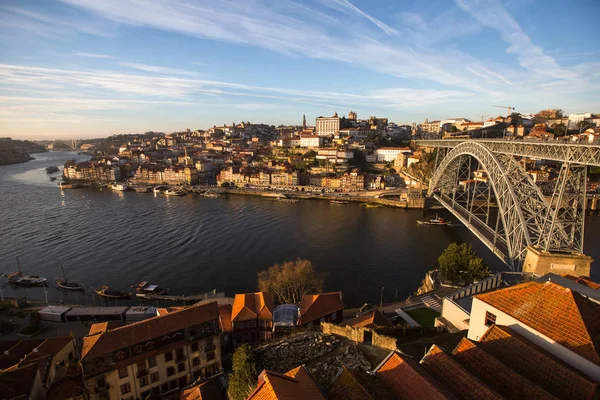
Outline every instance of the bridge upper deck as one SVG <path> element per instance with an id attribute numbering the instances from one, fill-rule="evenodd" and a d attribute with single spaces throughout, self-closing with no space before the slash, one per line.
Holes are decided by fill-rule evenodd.
<path id="1" fill-rule="evenodd" d="M 491 139 L 424 139 L 415 141 L 421 146 L 453 148 L 459 144 L 467 141 L 480 143 L 484 145 L 492 152 L 510 155 L 549 160 L 594 166 L 600 166 L 600 145 L 573 143 L 550 142 L 519 140 Z"/>

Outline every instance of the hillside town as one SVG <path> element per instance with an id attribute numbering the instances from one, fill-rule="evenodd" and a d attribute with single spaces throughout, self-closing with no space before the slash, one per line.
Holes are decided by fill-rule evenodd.
<path id="1" fill-rule="evenodd" d="M 121 181 L 128 183 L 128 187 L 120 186 L 120 190 L 160 185 L 191 186 L 214 186 L 252 190 L 280 190 L 323 194 L 394 190 L 397 198 L 408 204 L 409 199 L 419 196 L 430 173 L 435 149 L 418 147 L 413 140 L 422 139 L 482 138 L 487 139 L 501 138 L 513 140 L 600 144 L 600 116 L 589 113 L 571 114 L 567 117 L 559 110 L 544 110 L 535 115 L 514 113 L 476 122 L 463 118 L 428 121 L 418 124 L 398 125 L 385 118 L 371 117 L 360 120 L 354 110 L 343 116 L 317 117 L 314 126 L 308 126 L 305 116 L 299 126 L 273 126 L 247 122 L 233 123 L 204 130 L 187 130 L 168 134 L 151 132 L 129 135 L 115 135 L 106 139 L 81 141 L 72 144 L 78 149 L 92 156 L 91 160 L 83 162 L 68 161 L 64 166 L 63 177 L 69 183 L 99 186 Z M 553 179 L 552 165 L 534 160 L 523 160 L 533 180 L 542 183 Z M 422 202 L 411 206 L 422 207 Z"/>
<path id="2" fill-rule="evenodd" d="M 3 316 L 0 346 L 0 397 L 4 399 L 263 399 L 461 399 L 503 398 L 596 399 L 600 377 L 599 326 L 600 304 L 600 285 L 586 278 L 567 275 L 502 272 L 463 287 L 440 284 L 431 273 L 425 292 L 398 303 L 346 310 L 343 292 L 304 294 L 297 304 L 282 304 L 269 292 L 240 293 L 231 298 L 208 299 L 190 306 L 132 306 L 90 307 L 46 306 L 37 312 L 38 333 L 16 336 Z M 240 375 L 248 385 L 239 391 Z"/>

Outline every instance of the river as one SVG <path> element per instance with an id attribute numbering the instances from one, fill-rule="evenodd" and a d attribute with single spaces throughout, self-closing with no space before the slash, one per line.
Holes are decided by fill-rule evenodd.
<path id="1" fill-rule="evenodd" d="M 142 279 L 169 288 L 173 294 L 203 293 L 214 288 L 229 295 L 257 290 L 257 273 L 275 263 L 300 257 L 311 260 L 318 270 L 326 275 L 325 287 L 327 291 L 343 290 L 347 306 L 357 306 L 366 302 L 379 303 L 382 286 L 384 302 L 405 298 L 415 292 L 427 271 L 436 267 L 436 259 L 449 243 L 469 241 L 494 272 L 504 266 L 464 227 L 417 226 L 416 220 L 423 217 L 423 211 L 385 208 L 365 208 L 354 204 L 333 205 L 326 201 L 308 200 L 297 203 L 282 203 L 258 197 L 229 195 L 218 198 L 207 198 L 191 195 L 180 197 L 94 189 L 60 190 L 48 177 L 44 167 L 63 164 L 68 158 L 85 159 L 74 152 L 55 152 L 33 154 L 36 159 L 27 163 L 0 167 L 0 272 L 6 273 L 17 270 L 15 255 L 19 256 L 25 274 L 44 276 L 50 280 L 49 299 L 92 303 L 92 295 L 71 295 L 66 299 L 54 286 L 53 278 L 60 275 L 60 267 L 63 263 L 68 277 L 88 288 L 109 284 L 124 291 Z M 600 215 L 587 215 L 586 236 L 586 253 L 596 259 L 600 258 Z M 44 299 L 43 288 L 12 288 L 0 277 L 0 284 L 4 295 Z M 597 261 L 591 277 L 600 281 Z"/>

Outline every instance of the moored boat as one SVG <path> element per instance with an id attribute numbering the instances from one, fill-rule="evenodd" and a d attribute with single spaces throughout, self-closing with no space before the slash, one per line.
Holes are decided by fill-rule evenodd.
<path id="1" fill-rule="evenodd" d="M 163 288 L 157 285 L 150 285 L 147 281 L 143 281 L 138 284 L 131 287 L 136 290 L 136 297 L 147 298 L 151 298 L 155 295 L 166 295 L 171 291 L 167 288 Z"/>
<path id="2" fill-rule="evenodd" d="M 22 272 L 18 256 L 16 258 L 19 271 L 4 275 L 8 278 L 8 283 L 12 285 L 25 286 L 44 286 L 47 280 L 46 278 L 38 276 L 32 275 L 24 275 Z"/>
<path id="3" fill-rule="evenodd" d="M 127 292 L 122 292 L 115 289 L 113 289 L 106 285 L 103 286 L 95 290 L 95 293 L 102 297 L 112 299 L 128 299 L 131 297 L 131 293 Z"/>
<path id="4" fill-rule="evenodd" d="M 73 183 L 61 182 L 60 181 L 59 186 L 62 189 L 72 189 L 79 188 L 80 186 L 76 184 Z"/>
<path id="5" fill-rule="evenodd" d="M 451 221 L 448 221 L 443 218 L 439 217 L 437 213 L 435 217 L 436 218 L 431 218 L 427 220 L 417 220 L 418 225 L 419 224 L 428 225 L 450 225 Z"/>
<path id="6" fill-rule="evenodd" d="M 163 192 L 170 189 L 169 186 L 161 185 L 154 187 L 152 190 L 154 194 L 162 193 Z"/>
<path id="7" fill-rule="evenodd" d="M 138 193 L 147 193 L 151 191 L 153 189 L 149 186 L 139 186 L 134 188 L 134 190 Z"/>
<path id="8" fill-rule="evenodd" d="M 378 208 L 383 206 L 380 204 L 366 203 L 362 203 L 361 206 L 368 208 Z"/>
<path id="9" fill-rule="evenodd" d="M 175 189 L 169 189 L 165 191 L 164 192 L 165 195 L 170 196 L 182 196 L 188 193 L 185 190 L 181 189 L 177 189 L 173 188 Z"/>
<path id="10" fill-rule="evenodd" d="M 344 205 L 349 203 L 347 201 L 337 200 L 331 200 L 330 203 L 333 204 L 337 204 Z"/>
<path id="11" fill-rule="evenodd" d="M 65 273 L 64 269 L 65 268 L 61 266 L 62 274 L 63 272 L 63 277 L 61 278 L 55 278 L 55 282 L 60 289 L 62 289 L 72 291 L 82 291 L 84 290 L 83 286 L 75 282 L 71 281 L 68 280 Z"/>
<path id="12" fill-rule="evenodd" d="M 112 190 L 119 191 L 127 191 L 128 189 L 128 187 L 126 183 L 115 183 L 110 186 L 110 187 Z"/>
<path id="13" fill-rule="evenodd" d="M 46 167 L 46 171 L 47 173 L 51 173 L 58 172 L 59 171 L 59 167 L 55 166 L 48 166 L 50 167 Z"/>

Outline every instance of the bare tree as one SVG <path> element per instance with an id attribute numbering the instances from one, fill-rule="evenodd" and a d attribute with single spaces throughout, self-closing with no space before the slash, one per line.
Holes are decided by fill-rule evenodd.
<path id="1" fill-rule="evenodd" d="M 281 264 L 275 264 L 265 271 L 258 272 L 258 290 L 268 292 L 275 296 L 280 304 L 298 304 L 304 294 L 322 291 L 324 279 L 322 275 L 317 272 L 312 264 L 310 260 L 298 259 L 294 261 L 287 261 Z"/>

